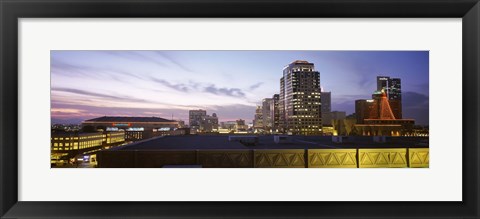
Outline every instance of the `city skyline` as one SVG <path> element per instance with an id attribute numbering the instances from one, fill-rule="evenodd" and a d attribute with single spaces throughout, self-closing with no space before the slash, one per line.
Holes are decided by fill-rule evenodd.
<path id="1" fill-rule="evenodd" d="M 402 79 L 403 116 L 415 119 L 419 125 L 428 125 L 428 51 L 51 51 L 52 90 L 51 95 L 52 123 L 75 122 L 106 115 L 129 116 L 154 116 L 169 119 L 173 118 L 188 121 L 188 109 L 205 109 L 209 113 L 216 113 L 221 121 L 230 121 L 238 119 L 252 121 L 256 106 L 261 104 L 262 99 L 270 97 L 278 92 L 283 67 L 295 60 L 306 60 L 315 64 L 315 68 L 320 72 L 320 84 L 324 91 L 332 92 L 332 111 L 346 111 L 348 115 L 355 111 L 355 100 L 368 98 L 376 88 L 376 76 L 384 75 Z"/>

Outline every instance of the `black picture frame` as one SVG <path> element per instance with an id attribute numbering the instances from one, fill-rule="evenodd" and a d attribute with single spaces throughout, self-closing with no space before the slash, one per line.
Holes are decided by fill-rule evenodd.
<path id="1" fill-rule="evenodd" d="M 1 30 L 0 118 L 0 152 L 1 160 L 0 215 L 4 218 L 87 218 L 140 218 L 153 217 L 157 218 L 224 217 L 254 218 L 273 217 L 299 218 L 303 217 L 320 218 L 436 218 L 440 217 L 457 218 L 479 218 L 479 172 L 479 105 L 480 17 L 480 5 L 477 0 L 241 0 L 122 0 L 116 1 L 102 0 L 98 1 L 88 0 L 0 0 Z M 462 18 L 463 80 L 462 96 L 463 104 L 463 174 L 463 202 L 457 202 L 30 202 L 18 201 L 18 132 L 18 18 L 72 18 L 74 17 L 102 18 L 165 17 L 207 17 L 218 18 L 235 17 L 282 18 L 304 17 L 359 17 L 382 18 L 402 17 L 413 18 Z M 457 76 L 453 72 L 451 77 Z"/>

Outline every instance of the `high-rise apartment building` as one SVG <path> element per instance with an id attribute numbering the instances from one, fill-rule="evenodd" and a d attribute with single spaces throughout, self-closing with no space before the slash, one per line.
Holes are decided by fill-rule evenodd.
<path id="1" fill-rule="evenodd" d="M 272 98 L 264 98 L 262 101 L 262 123 L 264 131 L 268 133 L 276 133 L 278 132 L 279 124 L 279 96 L 278 94 L 274 94 Z"/>
<path id="2" fill-rule="evenodd" d="M 198 109 L 200 110 L 190 110 L 189 113 L 189 124 L 191 129 L 196 131 L 207 132 L 214 132 L 218 131 L 218 118 L 216 114 L 214 112 L 211 116 L 207 114 L 206 110 Z"/>
<path id="3" fill-rule="evenodd" d="M 219 127 L 218 122 L 218 118 L 215 112 L 211 116 L 210 115 L 206 115 L 202 117 L 200 124 L 200 130 L 204 132 L 217 132 Z"/>
<path id="4" fill-rule="evenodd" d="M 198 109 L 200 110 L 189 110 L 189 125 L 191 129 L 195 130 L 199 130 L 203 119 L 206 115 L 206 110 Z"/>
<path id="5" fill-rule="evenodd" d="M 293 62 L 284 68 L 280 86 L 281 88 L 279 100 L 280 114 L 280 122 L 284 132 L 295 134 L 310 135 L 317 135 L 322 133 L 321 106 L 320 73 L 315 70 L 313 63 L 298 60 Z"/>
<path id="6" fill-rule="evenodd" d="M 262 120 L 263 127 L 266 132 L 270 132 L 270 131 L 272 127 L 272 122 L 271 113 L 272 109 L 271 107 L 273 99 L 271 98 L 264 98 L 262 101 L 262 116 L 263 122 Z"/>
<path id="7" fill-rule="evenodd" d="M 391 78 L 387 76 L 377 76 L 377 88 L 378 92 L 383 90 L 386 94 L 393 113 L 396 119 L 401 119 L 402 117 L 402 104 L 401 83 L 401 79 L 399 78 Z"/>
<path id="8" fill-rule="evenodd" d="M 286 127 L 285 129 L 286 124 L 285 109 L 285 81 L 283 75 L 280 79 L 280 84 L 279 103 L 279 132 L 285 133 L 286 131 Z"/>
<path id="9" fill-rule="evenodd" d="M 331 92 L 321 92 L 321 114 L 322 124 L 325 125 L 331 125 L 332 120 L 331 113 Z"/>
<path id="10" fill-rule="evenodd" d="M 271 129 L 271 133 L 277 133 L 279 128 L 279 94 L 274 94 L 270 103 L 270 111 L 271 125 L 272 125 Z"/>
<path id="11" fill-rule="evenodd" d="M 253 128 L 254 128 L 256 132 L 263 132 L 264 130 L 263 119 L 263 115 L 262 106 L 257 106 L 257 109 L 256 107 L 253 123 Z"/>

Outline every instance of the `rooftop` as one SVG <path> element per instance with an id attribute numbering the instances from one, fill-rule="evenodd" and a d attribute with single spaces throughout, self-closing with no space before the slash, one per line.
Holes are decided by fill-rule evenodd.
<path id="1" fill-rule="evenodd" d="M 302 60 L 296 60 L 291 63 L 292 64 L 314 64 L 312 63 L 307 62 L 309 61 Z"/>
<path id="2" fill-rule="evenodd" d="M 229 135 L 185 135 L 183 136 L 166 136 L 154 138 L 111 149 L 112 150 L 154 150 L 175 149 L 186 150 L 209 149 L 323 149 L 346 148 L 428 148 L 428 137 L 387 137 L 387 143 L 381 143 L 373 142 L 373 137 L 363 136 L 348 137 L 352 141 L 341 143 L 334 143 L 331 136 L 288 136 L 288 142 L 282 143 L 275 143 L 273 135 L 263 135 L 259 136 L 258 143 L 254 145 L 245 145 L 239 142 L 229 141 Z"/>
<path id="3" fill-rule="evenodd" d="M 128 117 L 108 116 L 103 116 L 105 117 L 100 117 L 92 119 L 86 120 L 86 122 L 174 122 L 174 120 L 170 120 L 158 117 Z"/>

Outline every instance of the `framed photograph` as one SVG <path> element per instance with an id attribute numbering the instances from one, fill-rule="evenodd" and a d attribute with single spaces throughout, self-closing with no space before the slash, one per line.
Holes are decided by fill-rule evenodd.
<path id="1" fill-rule="evenodd" d="M 50 217 L 69 218 L 217 217 L 358 218 L 372 217 L 399 218 L 479 218 L 478 86 L 480 6 L 477 1 L 320 1 L 161 1 L 90 1 L 86 0 L 42 1 L 21 1 L 2 1 L 1 76 L 1 216 L 7 218 Z"/>

